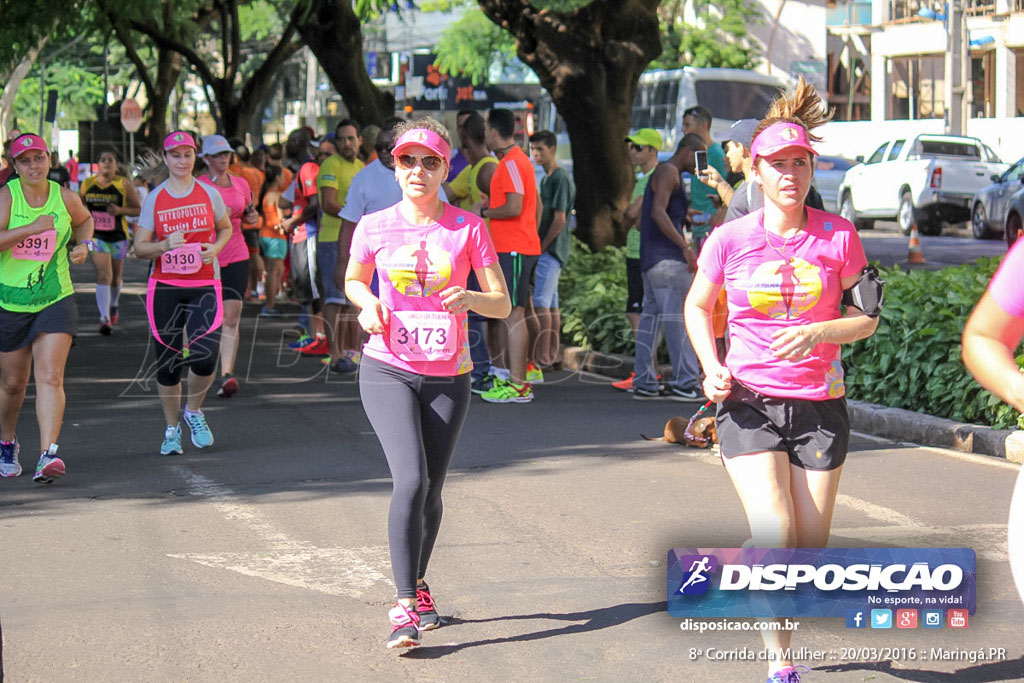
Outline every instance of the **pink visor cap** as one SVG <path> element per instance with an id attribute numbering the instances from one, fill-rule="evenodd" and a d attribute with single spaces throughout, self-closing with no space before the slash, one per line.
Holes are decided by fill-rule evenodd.
<path id="1" fill-rule="evenodd" d="M 32 150 L 39 150 L 46 154 L 49 153 L 46 143 L 41 137 L 33 134 L 25 134 L 15 140 L 12 146 L 12 158 L 16 158 L 25 153 Z"/>
<path id="2" fill-rule="evenodd" d="M 753 159 L 769 156 L 788 148 L 795 147 L 806 150 L 817 157 L 818 152 L 812 147 L 806 131 L 802 125 L 786 122 L 778 122 L 770 126 L 760 133 L 754 140 L 751 147 L 751 155 Z"/>
<path id="3" fill-rule="evenodd" d="M 402 153 L 404 149 L 414 146 L 423 146 L 444 159 L 446 163 L 450 163 L 450 146 L 441 136 L 434 132 L 426 129 L 416 128 L 405 132 L 397 139 L 392 150 L 392 155 L 397 156 Z"/>
<path id="4" fill-rule="evenodd" d="M 163 150 L 168 151 L 174 148 L 184 146 L 196 149 L 196 144 L 191 134 L 183 131 L 175 131 L 166 136 L 163 142 Z"/>

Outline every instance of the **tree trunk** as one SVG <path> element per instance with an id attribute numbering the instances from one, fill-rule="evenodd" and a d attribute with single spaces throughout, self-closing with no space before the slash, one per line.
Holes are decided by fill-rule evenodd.
<path id="1" fill-rule="evenodd" d="M 26 55 L 20 60 L 7 77 L 0 98 L 0 136 L 0 140 L 6 140 L 7 136 L 14 126 L 14 102 L 20 85 L 31 69 L 49 38 L 44 35 L 35 46 L 31 47 Z"/>
<path id="2" fill-rule="evenodd" d="M 395 105 L 393 96 L 383 92 L 375 86 L 366 70 L 362 45 L 361 23 L 354 11 L 351 2 L 344 0 L 314 0 L 308 5 L 299 3 L 291 16 L 304 42 L 309 46 L 334 87 L 342 97 L 351 117 L 362 125 L 381 124 L 383 120 L 393 114 Z"/>
<path id="3" fill-rule="evenodd" d="M 178 53 L 165 49 L 160 49 L 158 53 L 157 72 L 152 91 L 147 88 L 147 96 L 149 100 L 149 117 L 145 131 L 145 139 L 148 146 L 153 150 L 159 149 L 163 139 L 169 131 L 167 119 L 170 107 L 170 97 L 179 79 L 183 61 Z"/>
<path id="4" fill-rule="evenodd" d="M 595 249 L 624 242 L 626 229 L 623 219 L 632 182 L 624 138 L 630 127 L 631 110 L 639 76 L 661 50 L 657 12 L 658 0 L 596 0 L 575 11 L 562 13 L 536 9 L 528 0 L 477 0 L 481 8 L 490 19 L 510 32 L 517 39 L 517 54 L 537 74 L 566 123 L 572 149 L 577 199 L 577 235 Z"/>

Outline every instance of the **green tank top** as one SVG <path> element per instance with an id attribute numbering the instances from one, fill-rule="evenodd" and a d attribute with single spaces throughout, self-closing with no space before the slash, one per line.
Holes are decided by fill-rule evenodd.
<path id="1" fill-rule="evenodd" d="M 45 205 L 37 208 L 29 206 L 22 190 L 20 179 L 14 179 L 6 185 L 11 190 L 12 202 L 8 229 L 15 229 L 29 224 L 42 214 L 53 215 L 56 232 L 56 241 L 53 256 L 46 262 L 13 258 L 12 250 L 0 251 L 0 307 L 13 312 L 37 312 L 74 293 L 69 271 L 69 261 L 66 248 L 71 236 L 71 217 L 62 199 L 60 185 L 49 180 L 49 194 Z"/>

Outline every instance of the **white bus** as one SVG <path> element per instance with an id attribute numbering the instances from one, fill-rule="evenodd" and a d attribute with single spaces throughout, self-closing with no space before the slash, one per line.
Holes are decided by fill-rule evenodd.
<path id="1" fill-rule="evenodd" d="M 737 69 L 684 67 L 680 69 L 648 71 L 641 75 L 632 109 L 631 129 L 652 128 L 661 132 L 664 150 L 673 150 L 681 137 L 683 113 L 697 104 L 709 110 L 714 118 L 711 133 L 716 140 L 720 139 L 735 120 L 745 118 L 763 119 L 771 102 L 790 84 L 788 80 L 751 71 Z"/>

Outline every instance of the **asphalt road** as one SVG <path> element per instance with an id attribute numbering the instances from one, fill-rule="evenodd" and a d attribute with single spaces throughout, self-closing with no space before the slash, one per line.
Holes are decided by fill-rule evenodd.
<path id="1" fill-rule="evenodd" d="M 1006 253 L 1006 243 L 1001 240 L 976 240 L 972 238 L 966 223 L 953 226 L 947 226 L 941 236 L 921 236 L 922 252 L 927 263 L 922 266 L 913 266 L 935 269 L 972 262 L 983 256 L 1000 256 Z M 864 230 L 859 233 L 869 260 L 881 262 L 883 266 L 891 267 L 898 264 L 907 268 L 909 238 L 901 234 L 896 223 L 878 221 L 873 230 Z"/>
<path id="2" fill-rule="evenodd" d="M 392 596 L 385 527 L 390 485 L 383 455 L 362 411 L 353 379 L 326 377 L 318 362 L 287 353 L 290 322 L 258 320 L 248 304 L 240 357 L 241 393 L 229 400 L 210 398 L 206 409 L 217 443 L 204 452 L 187 445 L 184 457 L 157 456 L 163 428 L 149 364 L 138 267 L 122 299 L 123 323 L 113 338 L 100 337 L 89 322 L 93 296 L 86 286 L 78 296 L 83 326 L 67 370 L 68 405 L 61 445 L 69 475 L 47 488 L 32 483 L 29 476 L 0 481 L 0 603 L 7 681 L 254 681 L 275 680 L 764 681 L 761 663 L 690 658 L 691 648 L 731 653 L 760 649 L 760 638 L 749 632 L 686 633 L 665 611 L 666 551 L 681 546 L 738 547 L 748 536 L 739 503 L 715 454 L 640 438 L 659 434 L 667 418 L 694 410 L 695 405 L 631 400 L 596 376 L 554 374 L 529 405 L 492 406 L 475 399 L 445 491 L 446 515 L 428 579 L 448 626 L 425 635 L 424 647 L 399 658 L 383 648 Z M 804 620 L 792 643 L 828 652 L 805 681 L 1024 681 L 1023 607 L 1013 588 L 1006 558 L 1006 516 L 1017 465 L 857 436 L 845 469 L 833 527 L 833 546 L 973 547 L 978 552 L 978 608 L 966 631 L 848 631 L 841 620 Z M 36 437 L 31 390 L 19 428 L 23 464 L 31 471 Z M 1005 647 L 1004 657 L 989 661 L 936 661 L 931 651 L 955 652 Z M 897 661 L 862 648 L 916 648 L 924 657 Z"/>

